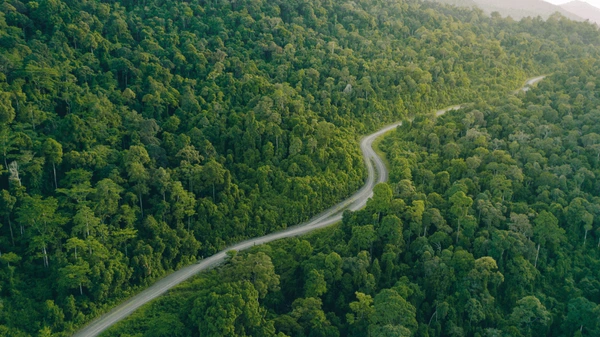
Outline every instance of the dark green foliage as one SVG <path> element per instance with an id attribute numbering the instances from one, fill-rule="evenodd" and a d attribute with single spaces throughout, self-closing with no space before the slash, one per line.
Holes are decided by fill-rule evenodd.
<path id="1" fill-rule="evenodd" d="M 342 224 L 309 236 L 306 240 L 288 239 L 257 248 L 245 257 L 234 257 L 250 264 L 259 253 L 270 256 L 280 281 L 279 289 L 269 291 L 259 305 L 267 311 L 265 327 L 272 321 L 275 331 L 293 336 L 485 336 L 597 336 L 600 332 L 600 273 L 600 237 L 597 205 L 600 195 L 595 177 L 600 174 L 600 163 L 594 150 L 586 148 L 585 140 L 598 131 L 593 119 L 600 101 L 594 94 L 600 62 L 565 62 L 565 67 L 540 83 L 538 88 L 485 103 L 475 103 L 440 117 L 422 116 L 389 135 L 381 144 L 393 170 L 401 167 L 408 169 L 406 177 L 392 178 L 388 184 L 380 185 L 364 210 L 345 213 Z M 146 325 L 149 317 L 166 311 L 167 296 L 106 335 L 135 331 L 134 324 Z M 447 156 L 445 148 L 448 143 L 458 145 L 457 156 Z M 438 143 L 431 145 L 431 133 L 441 135 Z M 202 275 L 199 279 L 214 280 L 214 275 Z M 221 273 L 226 274 L 237 262 L 226 267 Z M 424 174 L 442 179 L 423 179 Z"/>
<path id="2" fill-rule="evenodd" d="M 225 248 L 230 243 L 295 225 L 358 189 L 365 174 L 356 136 L 390 121 L 416 117 L 411 127 L 425 130 L 410 146 L 416 153 L 390 156 L 392 185 L 381 187 L 367 210 L 346 216 L 335 249 L 322 251 L 323 243 L 300 243 L 277 256 L 255 254 L 256 264 L 266 268 L 268 256 L 274 260 L 276 273 L 239 268 L 245 279 L 218 286 L 214 294 L 236 309 L 222 326 L 239 335 L 298 334 L 332 336 L 380 331 L 391 334 L 421 333 L 424 328 L 406 320 L 382 324 L 377 312 L 351 327 L 343 326 L 357 291 L 376 299 L 380 289 L 389 289 L 402 312 L 431 313 L 432 303 L 421 310 L 419 302 L 431 295 L 445 300 L 455 276 L 463 286 L 471 285 L 468 268 L 439 276 L 435 292 L 413 280 L 398 285 L 396 281 L 421 255 L 431 256 L 431 273 L 452 269 L 453 254 L 437 256 L 457 243 L 477 256 L 494 256 L 508 284 L 536 280 L 550 257 L 558 256 L 553 272 L 565 278 L 573 263 L 558 248 L 576 234 L 582 249 L 596 240 L 597 203 L 592 196 L 600 130 L 582 128 L 596 123 L 591 104 L 594 80 L 563 79 L 573 96 L 557 94 L 530 112 L 549 121 L 524 135 L 535 134 L 542 153 L 523 160 L 500 151 L 514 142 L 509 112 L 522 107 L 518 99 L 502 105 L 492 118 L 483 105 L 466 118 L 439 126 L 419 113 L 441 106 L 502 96 L 528 74 L 558 70 L 567 59 L 590 65 L 600 40 L 595 27 L 559 18 L 514 22 L 472 11 L 410 1 L 157 1 L 52 1 L 7 0 L 0 3 L 0 283 L 0 335 L 65 335 L 166 273 Z M 187 314 L 161 314 L 149 329 L 158 334 L 199 334 L 200 320 L 193 323 Z M 545 209 L 559 220 L 551 235 L 541 234 L 533 217 Z M 582 272 L 586 290 L 562 295 L 597 296 L 595 275 Z M 556 152 L 555 125 L 564 128 L 564 152 Z M 472 211 L 482 201 L 482 218 L 488 228 L 487 236 L 480 236 L 480 216 Z M 440 155 L 418 161 L 424 142 Z M 487 125 L 496 142 L 469 129 Z M 446 315 L 459 318 L 451 328 L 462 326 L 463 313 L 448 309 Z M 570 170 L 555 157 L 569 150 Z M 491 293 L 504 290 L 491 280 L 484 287 Z M 537 200 L 518 199 L 534 188 Z M 473 320 L 479 321 L 476 302 L 471 302 Z M 504 231 L 509 218 L 516 231 Z M 543 171 L 547 161 L 559 169 Z M 488 297 L 477 298 L 481 305 L 489 305 Z M 527 292 L 502 299 L 511 302 Z M 539 246 L 539 262 L 531 262 Z M 271 321 L 272 311 L 282 315 Z M 211 308 L 219 311 L 220 299 Z M 465 290 L 456 296 L 472 296 Z"/>

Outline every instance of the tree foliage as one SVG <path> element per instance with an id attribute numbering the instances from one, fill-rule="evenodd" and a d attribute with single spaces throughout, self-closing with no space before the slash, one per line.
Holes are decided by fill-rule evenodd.
<path id="1" fill-rule="evenodd" d="M 519 22 L 464 9 L 411 0 L 403 1 L 203 1 L 5 0 L 0 6 L 0 271 L 0 335 L 65 335 L 168 272 L 220 251 L 231 243 L 297 224 L 356 191 L 366 175 L 357 137 L 388 122 L 406 119 L 402 128 L 383 144 L 391 166 L 389 185 L 379 185 L 365 210 L 348 215 L 329 243 L 318 240 L 232 258 L 223 276 L 230 279 L 198 302 L 186 301 L 187 314 L 160 314 L 151 329 L 156 334 L 188 335 L 209 329 L 213 335 L 287 335 L 442 334 L 482 334 L 481 329 L 505 329 L 495 317 L 509 315 L 517 300 L 532 295 L 556 316 L 549 331 L 571 329 L 576 323 L 563 323 L 564 307 L 552 307 L 553 298 L 584 297 L 597 302 L 597 278 L 592 257 L 580 264 L 595 249 L 598 238 L 597 164 L 600 155 L 596 113 L 596 60 L 600 39 L 594 26 L 554 16 L 546 21 L 528 18 Z M 349 309 L 358 292 L 376 300 L 383 290 L 407 320 L 389 322 L 378 318 L 382 311 L 360 316 Z M 553 80 L 517 97 L 502 98 L 529 74 L 555 72 Z M 475 104 L 437 121 L 424 112 L 465 101 Z M 531 292 L 546 289 L 563 289 L 551 299 Z M 580 332 L 594 334 L 598 328 L 586 322 Z M 357 317 L 352 325 L 344 320 L 351 313 Z M 518 284 L 524 286 L 521 292 L 507 292 Z M 400 275 L 411 278 L 397 285 Z M 552 283 L 569 278 L 568 285 Z M 583 257 L 572 260 L 571 250 Z"/>

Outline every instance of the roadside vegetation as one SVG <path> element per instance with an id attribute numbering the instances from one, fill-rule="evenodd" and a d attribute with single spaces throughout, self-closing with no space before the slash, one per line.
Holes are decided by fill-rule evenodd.
<path id="1" fill-rule="evenodd" d="M 357 137 L 387 123 L 402 119 L 420 121 L 422 114 L 435 108 L 466 102 L 495 102 L 529 75 L 569 70 L 568 64 L 581 64 L 593 69 L 600 42 L 597 27 L 555 16 L 545 22 L 537 19 L 512 20 L 485 16 L 482 12 L 413 1 L 188 1 L 34 1 L 4 0 L 0 6 L 0 336 L 66 336 L 91 319 L 171 271 L 225 248 L 228 244 L 297 224 L 345 197 L 360 187 L 365 175 Z M 276 331 L 292 335 L 311 334 L 308 307 L 317 308 L 318 300 L 303 302 L 294 316 L 301 329 L 275 324 L 272 315 L 288 313 L 293 300 L 282 293 L 277 301 L 272 298 L 276 282 L 231 284 L 218 281 L 220 302 L 251 303 L 260 315 L 230 321 L 236 328 L 230 334 L 257 335 L 263 320 L 276 328 L 266 327 L 265 336 Z M 348 252 L 365 255 L 354 264 L 372 274 L 371 265 L 386 246 L 365 248 L 356 238 Z M 348 317 L 332 312 L 321 299 L 325 333 L 344 332 Z M 271 258 L 282 291 L 294 292 L 279 269 L 280 262 L 266 253 L 255 257 L 267 267 Z M 419 238 L 416 232 L 404 235 L 395 253 L 398 257 Z M 364 293 L 376 298 L 375 289 L 388 289 L 401 272 L 393 272 L 386 282 Z M 584 225 L 587 245 L 598 237 L 586 214 Z M 345 303 L 352 303 L 357 288 L 351 283 L 342 290 Z M 459 241 L 476 229 L 462 217 Z M 581 201 L 586 212 L 594 216 L 592 195 Z M 185 333 L 205 335 L 198 325 L 183 325 Z M 396 155 L 388 144 L 388 160 L 397 171 Z M 364 224 L 348 217 L 344 226 L 356 225 L 357 234 Z M 594 179 L 582 171 L 581 190 Z M 357 329 L 370 329 L 366 322 L 356 318 Z M 493 122 L 488 122 L 488 134 L 498 136 Z M 591 139 L 576 156 L 588 155 Z M 306 298 L 316 298 L 326 293 L 317 289 Z M 378 222 L 390 211 L 380 206 Z M 538 265 L 543 262 L 546 247 L 542 244 Z M 441 147 L 451 135 L 439 134 Z M 595 172 L 583 164 L 573 169 Z M 565 88 L 582 82 L 570 79 Z M 463 208 L 463 217 L 471 215 L 470 208 Z M 394 173 L 390 189 L 399 183 Z M 244 288 L 239 297 L 227 295 Z M 420 198 L 406 200 L 408 208 Z M 514 213 L 529 216 L 527 208 Z M 453 214 L 444 220 L 454 226 Z M 409 295 L 396 290 L 406 302 Z M 340 260 L 351 256 L 339 251 Z M 411 320 L 405 328 L 415 330 Z M 197 314 L 212 307 L 195 309 Z"/>
<path id="2" fill-rule="evenodd" d="M 568 63 L 565 69 L 543 80 L 536 89 L 487 102 L 471 104 L 440 117 L 424 114 L 407 121 L 380 144 L 391 164 L 390 182 L 376 186 L 375 193 L 364 210 L 344 213 L 343 223 L 302 238 L 286 239 L 231 257 L 226 267 L 202 275 L 162 297 L 107 332 L 105 336 L 152 336 L 160 325 L 183 336 L 219 336 L 228 331 L 233 336 L 595 336 L 600 335 L 600 196 L 597 177 L 600 173 L 599 99 L 594 92 L 600 83 L 598 60 Z M 255 289 L 250 297 L 246 289 Z"/>

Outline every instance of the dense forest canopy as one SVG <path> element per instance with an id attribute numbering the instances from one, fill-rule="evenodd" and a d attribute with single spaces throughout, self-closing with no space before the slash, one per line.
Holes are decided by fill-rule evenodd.
<path id="1" fill-rule="evenodd" d="M 589 59 L 573 63 L 541 82 L 538 89 L 486 102 L 481 101 L 440 117 L 424 114 L 406 122 L 380 144 L 392 167 L 389 184 L 379 184 L 365 210 L 345 213 L 343 223 L 304 238 L 287 239 L 255 248 L 241 255 L 232 255 L 224 268 L 208 273 L 180 287 L 107 332 L 105 336 L 399 336 L 479 336 L 483 337 L 534 336 L 599 336 L 600 330 L 600 195 L 597 177 L 600 173 L 600 99 L 595 92 L 600 83 L 600 60 Z"/>
<path id="2" fill-rule="evenodd" d="M 355 191 L 366 176 L 355 137 L 387 122 L 415 116 L 437 107 L 503 96 L 509 88 L 516 88 L 527 75 L 562 70 L 564 62 L 597 57 L 600 38 L 596 27 L 554 16 L 545 22 L 535 18 L 516 22 L 474 10 L 460 9 L 415 1 L 291 1 L 275 0 L 199 1 L 1 0 L 0 5 L 0 311 L 0 336 L 66 335 L 101 312 L 170 271 L 225 248 L 229 243 L 294 225 Z M 274 281 L 265 286 L 244 284 L 246 297 L 259 293 L 262 301 L 275 286 Z M 596 235 L 588 230 L 588 242 Z M 220 291 L 227 298 L 228 287 Z"/>

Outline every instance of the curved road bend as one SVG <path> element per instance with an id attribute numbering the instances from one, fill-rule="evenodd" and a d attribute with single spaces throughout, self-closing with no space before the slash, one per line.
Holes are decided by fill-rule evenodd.
<path id="1" fill-rule="evenodd" d="M 525 83 L 523 87 L 517 90 L 516 92 L 523 91 L 521 92 L 526 92 L 530 90 L 532 87 L 534 85 L 542 80 L 548 76 L 546 75 L 542 75 L 532 78 L 528 79 Z"/>
<path id="2" fill-rule="evenodd" d="M 163 294 L 169 290 L 200 272 L 223 263 L 226 257 L 226 252 L 232 250 L 240 251 L 261 244 L 284 238 L 296 236 L 342 221 L 342 210 L 350 210 L 355 211 L 363 208 L 373 193 L 373 189 L 376 184 L 387 181 L 388 171 L 382 159 L 375 152 L 372 147 L 374 140 L 403 123 L 397 122 L 383 128 L 376 132 L 363 138 L 359 144 L 368 170 L 368 177 L 364 186 L 350 197 L 344 201 L 319 214 L 307 222 L 270 234 L 258 238 L 250 239 L 233 245 L 216 254 L 202 260 L 195 264 L 185 267 L 166 276 L 149 287 L 95 320 L 73 335 L 75 337 L 92 337 L 97 336 L 114 324 L 122 320 L 140 307 Z M 542 80 L 546 76 L 540 76 L 527 81 L 524 87 L 519 90 L 527 91 L 530 86 Z M 448 111 L 460 109 L 460 105 L 437 111 L 436 116 L 442 115 Z"/>

